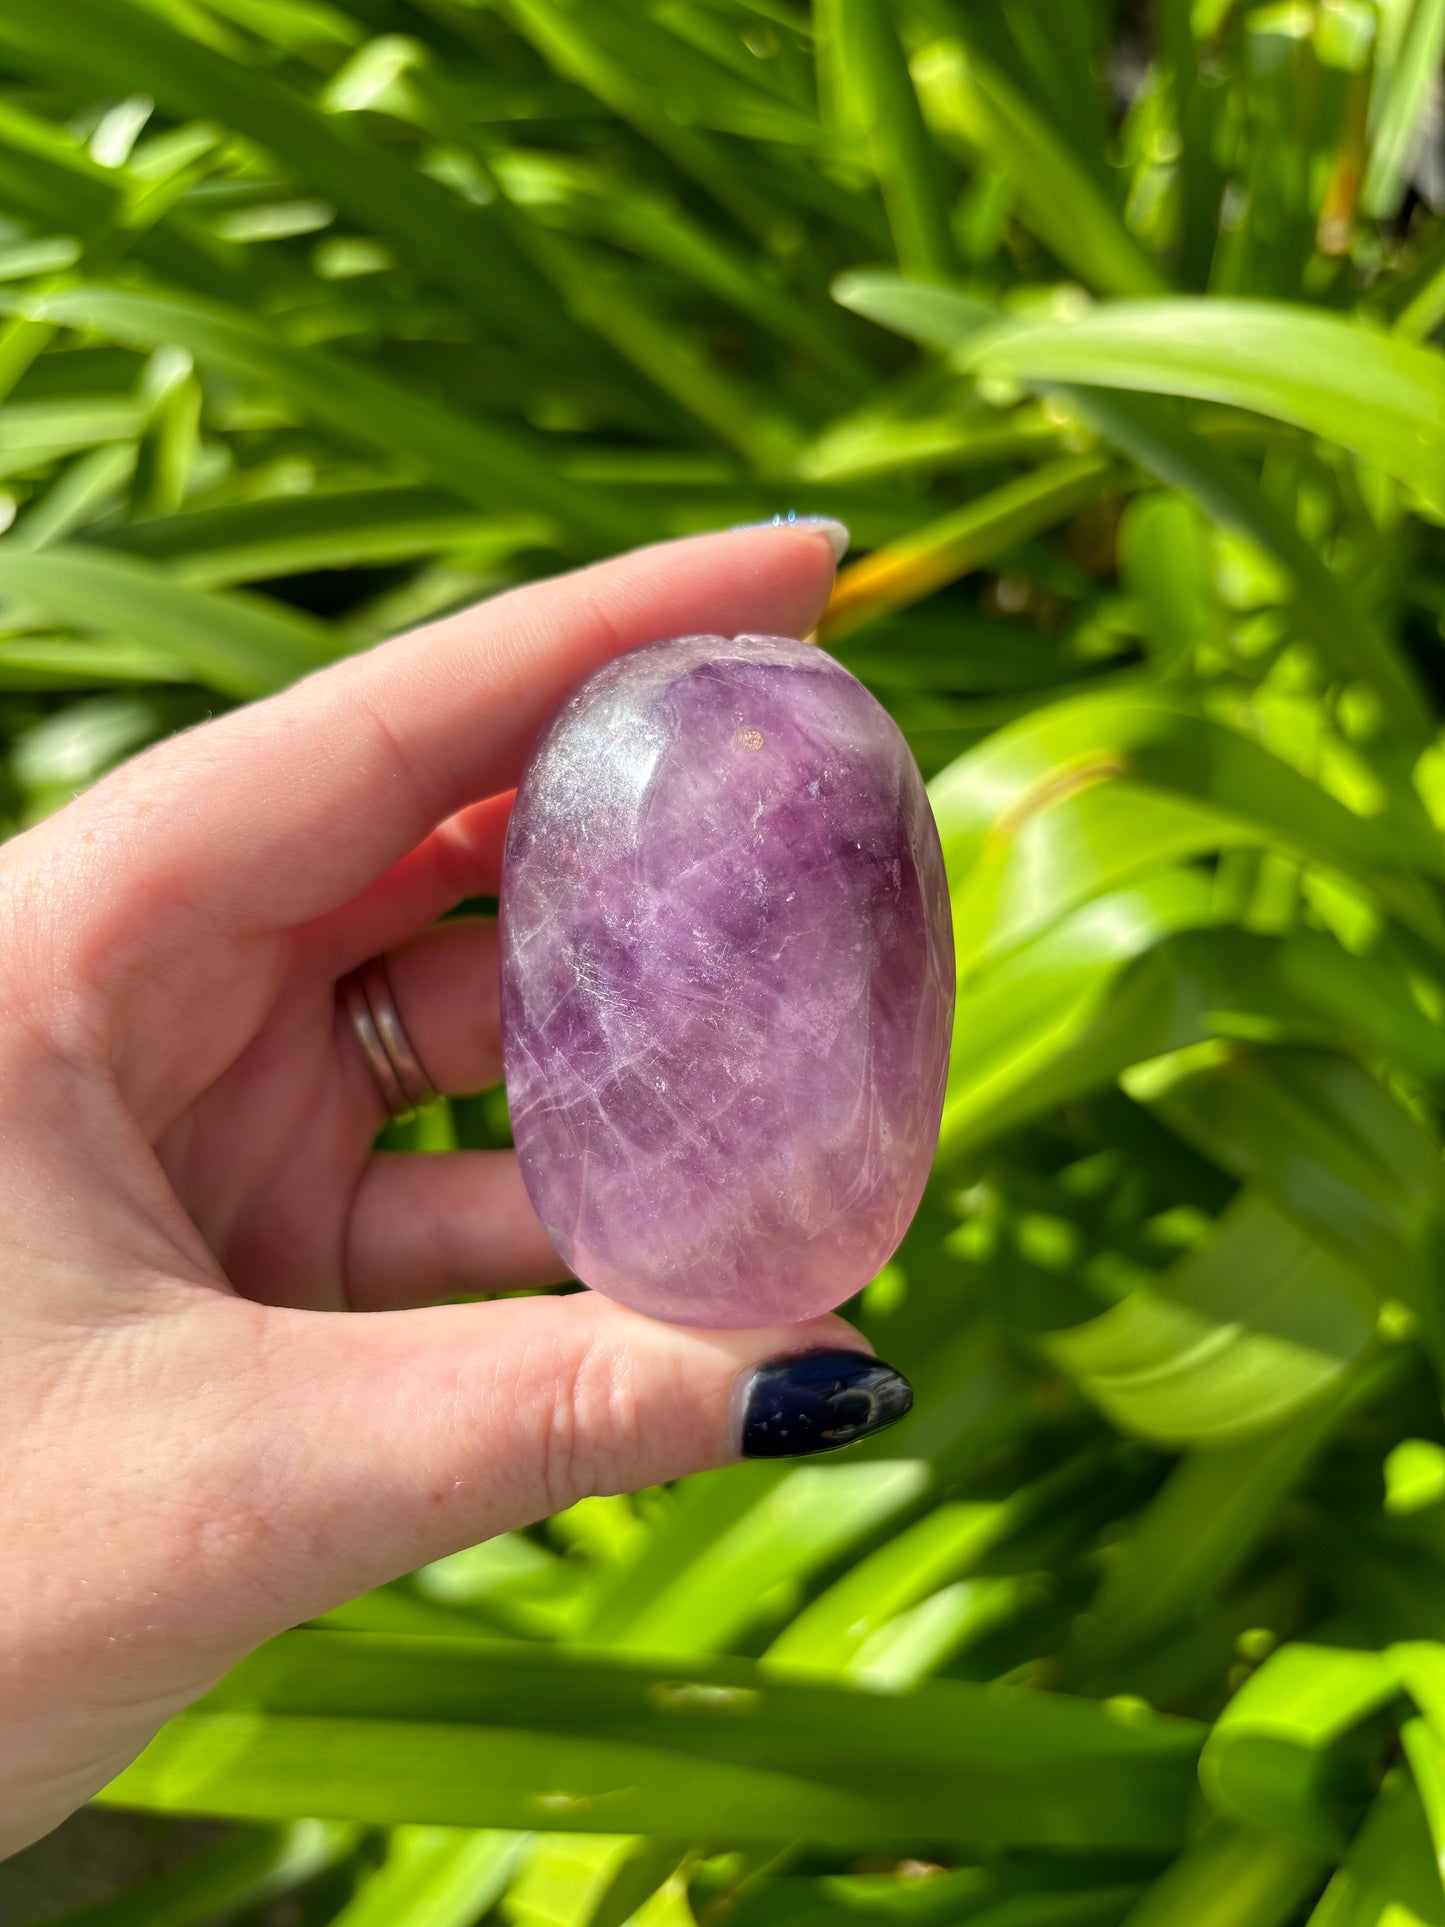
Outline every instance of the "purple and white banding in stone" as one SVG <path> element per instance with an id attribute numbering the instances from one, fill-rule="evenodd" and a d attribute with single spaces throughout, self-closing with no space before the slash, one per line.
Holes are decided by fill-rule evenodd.
<path id="1" fill-rule="evenodd" d="M 853 1296 L 891 1256 L 917 1207 L 937 1141 L 953 1012 L 954 966 L 949 903 L 939 840 L 920 773 L 897 726 L 862 684 L 823 651 L 790 638 L 701 636 L 646 646 L 607 663 L 577 687 L 538 742 L 519 789 L 507 839 L 501 899 L 502 1015 L 509 1108 L 527 1191 L 561 1257 L 588 1286 L 659 1318 L 697 1325 L 739 1327 L 810 1318 Z"/>

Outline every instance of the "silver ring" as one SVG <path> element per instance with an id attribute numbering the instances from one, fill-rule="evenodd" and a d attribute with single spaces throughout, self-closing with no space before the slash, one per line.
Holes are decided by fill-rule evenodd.
<path id="1" fill-rule="evenodd" d="M 375 956 L 340 982 L 337 992 L 378 1086 L 387 1111 L 393 1119 L 403 1121 L 439 1096 L 406 1033 L 395 1004 L 384 956 Z"/>

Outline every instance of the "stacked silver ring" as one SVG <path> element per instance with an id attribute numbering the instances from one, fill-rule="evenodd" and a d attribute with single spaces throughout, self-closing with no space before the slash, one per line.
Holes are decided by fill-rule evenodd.
<path id="1" fill-rule="evenodd" d="M 376 956 L 340 981 L 337 994 L 352 1024 L 363 1053 L 376 1080 L 390 1117 L 403 1122 L 439 1096 L 406 1033 L 397 1011 L 384 956 Z"/>

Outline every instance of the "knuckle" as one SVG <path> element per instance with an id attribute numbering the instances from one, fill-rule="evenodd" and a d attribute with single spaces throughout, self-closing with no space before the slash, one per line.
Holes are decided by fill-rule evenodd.
<path id="1" fill-rule="evenodd" d="M 579 1347 L 556 1377 L 549 1394 L 544 1433 L 542 1481 L 549 1511 L 559 1511 L 583 1498 L 631 1489 L 639 1428 L 638 1396 L 634 1370 L 626 1351 L 596 1340 Z"/>
<path id="2" fill-rule="evenodd" d="M 96 1014 L 66 935 L 64 908 L 84 888 L 71 851 L 33 830 L 10 845 L 0 863 L 0 1030 L 0 1041 L 14 1049 L 40 1047 L 48 1055 L 70 1062 L 93 1062 L 100 1041 Z"/>

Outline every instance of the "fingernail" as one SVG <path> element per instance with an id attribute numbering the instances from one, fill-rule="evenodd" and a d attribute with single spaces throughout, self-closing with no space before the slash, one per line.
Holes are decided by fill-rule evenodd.
<path id="1" fill-rule="evenodd" d="M 799 527 L 814 530 L 824 535 L 832 548 L 835 563 L 840 563 L 847 552 L 851 538 L 849 529 L 843 522 L 835 518 L 812 514 L 800 514 L 792 510 L 778 513 L 761 521 L 734 525 L 739 529 L 774 527 Z"/>
<path id="2" fill-rule="evenodd" d="M 744 1458 L 795 1457 L 835 1450 L 902 1420 L 912 1406 L 913 1392 L 909 1382 L 891 1367 L 869 1355 L 854 1350 L 828 1349 L 785 1355 L 762 1363 L 741 1379 L 739 1387 L 741 1450 Z"/>

